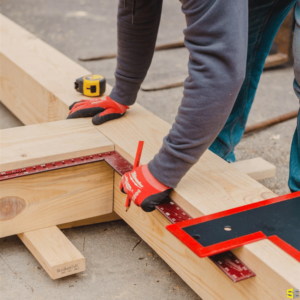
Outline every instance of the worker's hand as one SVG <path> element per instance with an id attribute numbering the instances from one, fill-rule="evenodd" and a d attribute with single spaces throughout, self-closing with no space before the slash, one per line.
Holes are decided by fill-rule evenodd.
<path id="1" fill-rule="evenodd" d="M 99 125 L 110 120 L 119 118 L 124 115 L 126 111 L 129 107 L 118 103 L 113 100 L 107 95 L 105 99 L 97 98 L 99 99 L 82 100 L 78 102 L 75 102 L 69 107 L 70 111 L 69 115 L 66 119 L 76 118 L 93 117 L 92 121 L 94 125 Z"/>
<path id="2" fill-rule="evenodd" d="M 144 211 L 149 212 L 153 211 L 156 205 L 159 205 L 170 193 L 171 189 L 158 181 L 150 172 L 147 165 L 143 165 L 123 175 L 120 184 L 120 189 L 122 192 L 127 194 L 130 198 L 136 205 L 141 207 Z"/>

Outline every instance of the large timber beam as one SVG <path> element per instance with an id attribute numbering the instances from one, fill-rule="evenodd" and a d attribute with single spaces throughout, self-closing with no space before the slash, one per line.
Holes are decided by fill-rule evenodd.
<path id="1" fill-rule="evenodd" d="M 166 260 L 169 265 L 204 299 L 277 299 L 285 294 L 286 289 L 300 286 L 300 264 L 268 240 L 262 241 L 239 248 L 234 251 L 248 266 L 256 272 L 256 277 L 234 285 L 229 279 L 208 260 L 197 257 L 179 241 L 169 234 L 165 228 L 167 221 L 156 212 L 147 214 L 133 206 L 125 215 L 123 208 L 124 197 L 121 197 L 116 187 L 114 203 L 115 211 Z M 1 86 L 6 92 L 1 95 L 3 103 L 26 124 L 37 123 L 66 118 L 69 104 L 81 98 L 73 89 L 73 80 L 78 77 L 90 73 L 6 18 L 1 15 L 1 62 L 5 67 L 1 69 Z M 200 160 L 187 174 L 172 194 L 173 199 L 194 217 L 204 215 L 273 197 L 274 193 L 211 153 L 207 151 Z M 95 128 L 111 140 L 117 150 L 132 163 L 138 140 L 146 140 L 141 163 L 147 163 L 157 153 L 164 137 L 170 129 L 169 125 L 136 103 L 123 118 Z M 24 90 L 32 87 L 33 93 L 23 95 Z M 23 114 L 18 105 L 22 103 Z M 115 184 L 119 179 L 116 175 Z M 23 48 L 19 47 L 22 42 Z"/>
<path id="2" fill-rule="evenodd" d="M 59 160 L 64 160 L 76 157 L 108 151 L 113 149 L 112 144 L 100 133 L 96 129 L 92 127 L 89 120 L 78 119 L 69 121 L 66 120 L 35 125 L 31 125 L 0 131 L 0 146 L 1 150 L 0 165 L 1 171 L 4 171 L 53 162 Z M 85 269 L 85 259 L 79 251 L 72 245 L 68 239 L 58 228 L 65 228 L 115 220 L 121 218 L 114 212 L 103 215 L 100 211 L 100 215 L 92 218 L 84 219 L 45 228 L 41 227 L 48 226 L 49 214 L 41 223 L 42 219 L 37 225 L 39 229 L 18 234 L 20 238 L 40 263 L 52 279 L 56 279 L 84 271 Z M 255 176 L 263 177 L 273 175 L 275 168 L 271 164 L 259 158 L 252 160 L 244 161 L 235 165 L 242 170 Z M 23 188 L 29 191 L 30 197 L 39 196 L 36 193 L 36 177 L 40 176 L 41 181 L 45 181 L 44 173 L 33 177 L 26 177 L 26 180 L 17 179 L 10 182 L 13 186 L 22 181 Z M 52 173 L 51 178 L 48 183 L 51 192 L 57 188 L 57 184 Z M 6 206 L 1 206 L 0 214 L 3 219 L 4 216 L 3 210 L 7 216 L 9 204 L 5 201 Z M 39 214 L 40 207 L 36 210 L 32 210 L 27 219 L 37 219 L 31 214 L 35 213 Z M 15 209 L 19 206 L 10 205 L 10 216 L 17 213 Z M 75 169 L 70 168 L 73 183 L 76 178 Z M 65 222 L 65 212 L 63 211 L 58 222 Z M 9 187 L 2 182 L 3 190 Z M 15 188 L 13 193 L 17 193 L 19 188 Z M 67 174 L 64 170 L 60 170 L 60 173 Z M 23 230 L 27 227 L 20 224 Z M 20 222 L 20 219 L 16 218 L 15 221 Z M 22 193 L 22 198 L 26 193 Z M 25 199 L 29 198 L 28 194 Z M 49 200 L 47 204 L 49 207 Z"/>
<path id="3" fill-rule="evenodd" d="M 240 206 L 277 196 L 259 183 L 207 150 L 199 161 L 186 175 L 171 195 L 172 199 L 187 211 L 193 218 Z M 300 287 L 300 263 L 291 257 L 267 239 L 237 249 L 233 252 L 248 265 L 257 275 L 254 280 L 244 281 L 243 286 L 244 294 L 240 294 L 236 299 L 274 299 L 290 286 Z M 115 211 L 138 232 L 176 271 L 203 299 L 235 299 L 225 293 L 224 290 L 239 289 L 240 285 L 233 284 L 228 280 L 220 280 L 220 285 L 216 286 L 214 278 L 219 278 L 212 269 L 206 266 L 205 273 L 201 273 L 196 277 L 190 272 L 190 268 L 178 268 L 176 258 L 178 251 L 185 253 L 189 251 L 175 240 L 173 246 L 166 240 L 167 245 L 161 245 L 158 235 L 169 236 L 162 224 L 160 217 L 153 217 L 143 212 L 130 209 L 127 213 L 122 213 L 121 206 L 117 206 L 118 200 L 116 187 L 114 203 Z M 148 163 L 159 149 L 163 138 L 167 133 L 170 127 L 167 123 L 140 106 L 135 105 L 125 117 L 113 122 L 102 125 L 96 128 L 115 144 L 115 149 L 133 163 L 138 140 L 145 140 L 141 163 Z M 197 261 L 193 256 L 191 265 L 202 270 L 202 261 Z M 166 252 L 160 250 L 165 247 L 173 247 L 174 255 L 168 256 Z M 144 226 L 133 221 L 138 214 L 140 220 L 145 220 Z M 205 282 L 203 276 L 212 276 L 211 281 Z M 145 229 L 151 223 L 151 230 L 142 232 L 141 228 Z M 266 294 L 265 289 L 272 289 L 272 293 Z M 188 260 L 184 260 L 182 266 L 188 264 Z M 152 216 L 157 216 L 156 211 Z M 180 255 L 184 259 L 184 254 Z"/>
<path id="4" fill-rule="evenodd" d="M 0 237 L 27 232 L 38 229 L 99 216 L 112 213 L 113 197 L 113 169 L 103 161 L 94 163 L 76 166 L 7 180 L 0 182 Z M 64 121 L 0 130 L 0 147 L 1 151 L 0 162 L 0 171 L 5 171 L 77 157 L 114 150 L 114 145 L 104 136 L 91 126 L 89 120 L 76 120 L 72 122 Z"/>

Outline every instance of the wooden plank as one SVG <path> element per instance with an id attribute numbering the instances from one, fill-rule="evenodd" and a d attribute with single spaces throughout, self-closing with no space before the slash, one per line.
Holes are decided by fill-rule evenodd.
<path id="1" fill-rule="evenodd" d="M 276 66 L 281 65 L 289 61 L 290 59 L 288 55 L 283 53 L 275 53 L 277 54 L 272 54 L 267 56 L 265 63 L 264 68 L 268 68 Z"/>
<path id="2" fill-rule="evenodd" d="M 21 168 L 34 165 L 41 164 L 82 156 L 114 150 L 114 145 L 105 137 L 94 128 L 90 126 L 90 120 L 84 119 L 78 119 L 76 120 L 67 120 L 7 129 L 0 131 L 0 147 L 1 151 L 0 160 L 0 172 Z M 117 220 L 119 218 L 113 211 L 112 213 L 60 225 L 60 228 L 67 228 Z"/>
<path id="3" fill-rule="evenodd" d="M 45 228 L 20 234 L 18 236 L 42 266 L 52 279 L 56 279 L 85 271 L 85 258 L 73 244 L 69 240 L 55 225 L 51 227 Z"/>
<path id="4" fill-rule="evenodd" d="M 291 55 L 293 36 L 293 31 L 292 29 L 294 21 L 294 9 L 292 9 L 287 16 L 280 27 L 274 40 L 274 43 L 278 45 L 277 53 L 275 54 L 268 55 L 268 56 L 265 62 L 264 68 L 268 68 L 280 65 L 290 61 L 291 59 Z"/>
<path id="5" fill-rule="evenodd" d="M 180 77 L 169 78 L 162 80 L 151 80 L 148 84 L 147 80 L 146 82 L 142 84 L 141 89 L 146 92 L 157 91 L 175 88 L 184 86 L 184 83 L 188 75 L 184 75 Z M 270 54 L 268 55 L 265 61 L 264 68 L 265 69 L 281 65 L 290 61 L 291 57 L 287 54 L 279 52 L 280 53 Z"/>
<path id="6" fill-rule="evenodd" d="M 260 252 L 261 256 L 257 257 L 248 247 L 242 247 L 232 251 L 249 266 L 256 273 L 256 277 L 251 278 L 237 283 L 232 282 L 228 277 L 207 258 L 200 258 L 189 249 L 166 229 L 166 225 L 170 224 L 168 220 L 157 211 L 150 213 L 146 213 L 133 204 L 126 213 L 124 208 L 126 196 L 119 191 L 118 184 L 120 180 L 120 176 L 115 173 L 115 189 L 114 210 L 134 229 L 136 233 L 156 251 L 172 268 L 202 299 L 219 300 L 229 299 L 266 300 L 283 299 L 286 295 L 286 290 L 292 286 L 292 284 L 287 277 L 294 278 L 294 284 L 299 287 L 299 270 L 295 273 L 285 265 L 287 259 L 292 262 L 294 259 L 290 257 L 279 248 L 273 246 L 271 242 L 267 240 L 261 241 L 249 246 Z M 265 249 L 273 249 L 267 254 L 274 259 L 281 257 L 284 261 L 277 262 L 284 271 L 285 269 L 285 274 L 275 273 L 273 268 L 266 264 Z M 285 277 L 289 272 L 289 276 Z"/>
<path id="7" fill-rule="evenodd" d="M 201 216 L 270 198 L 277 196 L 265 187 L 215 155 L 211 151 L 207 151 L 186 175 L 170 197 L 194 217 Z M 141 164 L 148 163 L 159 150 L 163 138 L 170 129 L 170 125 L 160 119 L 142 107 L 134 105 L 125 116 L 110 123 L 103 124 L 97 128 L 100 132 L 109 137 L 115 145 L 115 149 L 132 163 L 134 159 L 137 145 L 139 140 L 145 140 Z M 269 241 L 264 241 L 258 245 L 247 245 L 243 247 L 241 259 L 252 268 L 252 265 L 265 270 L 261 273 L 269 273 L 268 277 L 263 278 L 258 287 L 262 294 L 267 285 L 275 289 L 265 299 L 272 299 L 282 292 L 281 288 L 287 282 L 292 286 L 297 287 L 300 283 L 300 266 L 298 262 Z M 126 215 L 116 210 L 119 215 L 127 221 Z M 134 229 L 138 230 L 139 225 L 131 224 Z M 276 287 L 271 283 L 276 279 Z M 246 294 L 243 298 L 236 299 L 248 299 Z M 154 250 L 158 251 L 155 245 Z M 205 270 L 209 273 L 212 270 Z M 177 273 L 182 276 L 181 272 Z M 198 294 L 203 297 L 202 293 Z"/>
<path id="8" fill-rule="evenodd" d="M 275 38 L 274 43 L 278 45 L 278 52 L 274 54 L 269 54 L 265 61 L 264 68 L 266 69 L 272 67 L 281 65 L 291 60 L 292 37 L 293 33 L 292 30 L 292 26 L 294 18 L 294 9 L 292 9 L 285 19 L 278 32 Z M 184 82 L 187 77 L 187 73 L 185 76 L 169 78 L 164 80 L 153 80 L 149 83 L 147 83 L 147 78 L 140 88 L 144 91 L 155 91 L 173 88 L 184 86 Z"/>
<path id="9" fill-rule="evenodd" d="M 260 157 L 250 159 L 246 160 L 244 160 L 232 163 L 233 166 L 240 171 L 246 174 L 252 178 L 256 180 L 260 180 L 274 177 L 276 174 L 276 166 L 275 166 L 267 161 Z"/>
<path id="10" fill-rule="evenodd" d="M 0 162 L 0 172 L 6 171 L 19 168 L 52 162 L 60 160 L 72 158 L 114 150 L 114 144 L 94 128 L 90 126 L 90 120 L 84 119 L 74 119 L 28 126 L 5 129 L 0 131 L 0 147 L 1 151 Z"/>
<path id="11" fill-rule="evenodd" d="M 64 106 L 72 103 L 62 101 L 63 95 L 68 94 L 73 96 L 71 102 L 82 99 L 82 95 L 75 91 L 74 86 L 75 79 L 90 73 L 85 69 L 24 29 L 4 16 L 0 15 L 0 60 L 1 64 L 0 73 L 1 102 L 10 110 L 26 125 L 65 119 L 66 117 Z"/>
<path id="12" fill-rule="evenodd" d="M 276 173 L 276 167 L 262 158 L 258 157 L 252 159 L 240 161 L 232 163 L 233 166 L 249 176 L 256 180 L 260 180 L 274 177 Z M 92 218 L 73 222 L 65 224 L 58 225 L 59 228 L 68 228 L 82 226 L 90 225 L 98 223 L 108 222 L 122 219 L 114 212 L 110 214 Z"/>
<path id="13" fill-rule="evenodd" d="M 64 270 L 68 270 L 61 274 L 60 270 L 64 269 L 58 265 L 62 265 L 61 261 L 64 257 L 68 257 L 68 252 L 69 248 L 63 249 L 59 249 L 60 252 L 58 262 L 50 267 L 52 255 L 48 255 L 48 251 L 47 247 L 39 249 L 38 255 L 34 250 L 37 249 L 37 245 L 33 247 L 29 245 L 36 245 L 35 241 L 41 236 L 43 237 L 43 244 L 48 246 L 51 248 L 53 244 L 46 245 L 48 240 L 51 240 L 53 232 L 60 232 L 55 225 L 52 230 L 47 229 L 48 231 L 44 229 L 37 230 L 32 232 L 19 235 L 27 247 L 41 264 L 52 279 L 54 279 L 73 274 L 72 270 L 77 273 L 83 271 L 76 260 L 68 261 Z M 252 159 L 233 163 L 233 165 L 250 176 L 260 179 L 274 177 L 276 168 L 271 164 L 260 158 Z M 89 225 L 97 223 L 107 222 L 120 219 L 120 217 L 114 212 L 110 214 L 64 224 L 58 225 L 58 228 L 68 228 Z M 21 237 L 26 236 L 26 243 Z M 69 242 L 65 236 L 66 241 L 65 243 Z M 67 251 L 67 253 L 62 253 L 62 251 Z M 73 248 L 77 249 L 73 245 Z M 42 259 L 38 258 L 42 257 Z"/>
<path id="14" fill-rule="evenodd" d="M 178 76 L 173 78 L 168 78 L 163 80 L 155 81 L 153 83 L 152 79 L 150 83 L 148 83 L 146 82 L 142 84 L 141 89 L 146 92 L 163 90 L 168 89 L 184 86 L 184 82 L 187 77 L 187 75 L 184 75 L 179 77 Z"/>
<path id="15" fill-rule="evenodd" d="M 62 121 L 33 125 L 5 130 L 0 131 L 0 145 L 1 149 L 0 166 L 0 170 L 2 171 L 65 159 L 102 152 L 110 151 L 114 149 L 113 145 L 109 140 L 96 130 L 90 126 L 90 120 L 83 120 Z M 80 253 L 61 232 L 55 225 L 51 227 L 19 234 L 19 236 L 27 247 L 40 263 L 52 279 L 55 279 L 81 272 L 85 270 L 85 259 Z M 60 225 L 60 228 L 67 228 L 84 225 L 111 221 L 119 218 L 114 212 L 107 214 Z M 109 207 L 113 207 L 110 200 Z"/>
<path id="16" fill-rule="evenodd" d="M 207 151 L 200 160 L 187 174 L 172 194 L 173 199 L 194 217 L 204 215 L 273 197 L 275 194 L 218 157 Z M 176 263 L 170 263 L 171 260 L 176 261 L 176 251 L 171 251 L 169 257 L 163 256 L 197 293 L 205 299 L 214 299 L 208 294 L 216 289 L 220 291 L 215 299 L 235 299 L 222 291 L 231 289 L 241 297 L 236 297 L 236 299 L 254 299 L 248 296 L 253 288 L 258 299 L 275 299 L 284 292 L 281 287 L 286 287 L 288 282 L 290 288 L 299 286 L 300 270 L 299 263 L 269 241 L 263 241 L 242 247 L 239 253 L 239 257 L 252 268 L 265 276 L 245 281 L 242 294 L 238 292 L 240 284 L 232 285 L 227 277 L 218 288 L 215 280 L 206 281 L 206 286 L 198 281 L 204 280 L 201 276 L 196 278 L 188 268 L 184 269 L 176 268 Z M 160 148 L 163 138 L 170 129 L 170 125 L 136 104 L 128 112 L 125 116 L 117 120 L 102 125 L 96 128 L 111 140 L 116 146 L 116 150 L 132 162 L 134 157 L 138 140 L 143 139 L 146 143 L 143 151 L 142 164 L 150 161 Z M 54 103 L 46 115 L 34 112 L 28 112 L 28 122 L 43 122 L 48 120 L 50 115 L 55 121 L 66 116 L 68 112 L 68 106 L 77 98 L 72 90 L 56 95 L 59 103 Z M 152 234 L 145 232 L 144 237 L 154 249 L 161 255 L 161 248 L 168 247 L 159 242 L 160 233 L 164 239 L 165 231 L 163 225 L 155 226 L 161 219 L 149 219 L 152 214 L 145 214 L 138 209 L 136 216 L 149 221 L 147 225 L 151 229 Z M 60 70 L 65 75 L 60 79 L 67 87 L 70 83 L 70 79 L 74 80 L 76 76 L 68 70 L 62 55 L 58 61 Z M 24 30 L 18 27 L 20 32 L 14 33 L 11 29 L 16 25 L 12 22 L 1 21 L 5 29 L 0 33 L 11 36 L 18 34 L 19 45 L 22 41 Z M 203 276 L 215 278 L 215 265 L 205 263 Z M 14 54 L 8 58 L 2 55 L 1 60 L 13 60 L 18 67 L 18 51 L 23 52 L 14 48 Z M 49 68 L 51 72 L 47 74 L 47 81 L 55 82 L 57 69 Z M 131 221 L 131 225 L 136 231 L 140 232 L 138 221 Z M 178 246 L 182 253 L 189 253 L 188 249 L 180 247 L 178 243 L 174 242 L 174 250 Z M 40 80 L 39 68 L 36 67 L 34 77 L 36 81 Z M 27 75 L 30 66 L 20 66 L 20 70 Z M 129 216 L 124 215 L 116 208 L 116 212 L 129 222 Z M 18 47 L 6 37 L 5 40 L 10 44 L 5 47 Z M 43 108 L 44 97 L 38 97 L 39 106 Z M 188 263 L 188 258 L 181 254 L 182 264 Z M 43 47 L 50 47 L 44 44 L 35 54 L 43 53 Z M 10 77 L 9 81 L 13 87 L 14 77 Z M 81 76 L 89 72 L 85 70 L 79 75 Z M 33 60 L 30 67 L 36 65 L 32 55 Z M 55 65 L 50 57 L 48 63 Z M 11 71 L 5 71 L 3 78 L 7 78 L 6 73 Z M 17 101 L 12 97 L 10 101 Z M 111 88 L 107 86 L 108 93 Z M 28 48 L 25 42 L 23 46 Z M 37 88 L 36 92 L 41 93 Z M 192 280 L 187 280 L 188 276 Z M 147 226 L 142 227 L 146 230 Z"/>
<path id="17" fill-rule="evenodd" d="M 262 158 L 258 157 L 252 159 L 240 161 L 232 163 L 233 166 L 244 173 L 256 180 L 260 180 L 274 177 L 276 173 L 276 167 Z M 122 219 L 114 212 L 113 213 L 106 215 L 92 218 L 73 222 L 65 224 L 58 225 L 59 228 L 68 228 L 82 226 L 90 225 L 98 223 L 108 222 Z"/>
<path id="18" fill-rule="evenodd" d="M 171 49 L 175 49 L 185 47 L 184 42 L 184 40 L 180 40 L 178 41 L 169 43 L 159 44 L 161 45 L 156 45 L 155 50 L 156 51 L 161 51 Z M 108 53 L 104 54 L 95 54 L 91 56 L 85 57 L 79 57 L 79 60 L 82 61 L 87 61 L 102 60 L 115 58 L 117 57 L 117 53 Z"/>
<path id="19" fill-rule="evenodd" d="M 288 14 L 282 24 L 278 31 L 274 40 L 274 41 L 278 46 L 278 53 L 282 53 L 285 54 L 290 57 L 292 49 L 293 37 L 293 30 L 295 18 L 294 19 L 295 9 L 294 7 Z"/>
<path id="20" fill-rule="evenodd" d="M 195 214 L 196 210 L 201 215 L 227 209 L 274 196 L 275 194 L 270 191 L 209 151 L 206 151 L 199 161 L 187 174 L 182 180 L 176 189 L 173 195 L 181 206 L 185 207 L 188 211 Z M 170 129 L 170 125 L 156 116 L 135 103 L 125 116 L 113 122 L 109 122 L 95 128 L 108 137 L 115 145 L 115 149 L 132 163 L 134 159 L 137 145 L 139 140 L 144 140 L 145 144 L 141 160 L 141 164 L 148 163 L 160 149 L 164 137 Z M 224 201 L 216 201 L 216 196 Z"/>
<path id="21" fill-rule="evenodd" d="M 102 161 L 68 168 L 55 170 L 47 172 L 8 180 L 0 182 L 0 237 L 3 237 L 70 222 L 98 216 L 107 214 L 112 212 L 113 190 L 113 170 L 106 162 Z"/>

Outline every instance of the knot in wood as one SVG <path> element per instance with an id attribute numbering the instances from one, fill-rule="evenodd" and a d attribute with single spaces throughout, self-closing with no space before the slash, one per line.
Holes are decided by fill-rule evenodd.
<path id="1" fill-rule="evenodd" d="M 19 197 L 13 196 L 7 196 L 0 199 L 0 221 L 4 221 L 9 219 L 13 219 L 25 209 L 26 204 L 25 200 Z"/>

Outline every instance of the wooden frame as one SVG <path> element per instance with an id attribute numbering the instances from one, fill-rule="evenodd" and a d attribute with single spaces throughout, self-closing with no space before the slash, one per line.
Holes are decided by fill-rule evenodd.
<path id="1" fill-rule="evenodd" d="M 300 287 L 300 264 L 286 253 L 268 241 L 262 241 L 236 249 L 233 252 L 250 267 L 258 276 L 235 284 L 206 258 L 202 259 L 198 257 L 167 231 L 165 227 L 169 223 L 159 212 L 145 213 L 133 205 L 126 214 L 124 208 L 125 196 L 119 192 L 118 183 L 120 176 L 114 173 L 114 211 L 128 223 L 203 299 L 277 299 L 279 295 L 285 295 L 287 289 Z M 1 101 L 26 124 L 39 123 L 64 119 L 68 112 L 68 105 L 82 97 L 73 90 L 73 80 L 90 72 L 76 64 L 5 17 L 1 16 L 1 51 L 0 62 L 5 68 L 1 68 L 0 85 L 4 91 L 1 96 Z M 274 197 L 274 193 L 218 157 L 207 150 L 200 160 L 186 175 L 170 196 L 191 215 L 196 217 Z M 135 104 L 123 118 L 95 127 L 89 122 L 89 127 L 99 132 L 110 140 L 117 151 L 133 164 L 137 144 L 140 139 L 145 141 L 141 164 L 148 163 L 159 149 L 163 138 L 171 126 L 137 104 Z M 24 47 L 19 48 L 20 42 Z M 109 85 L 106 90 L 111 91 Z"/>

